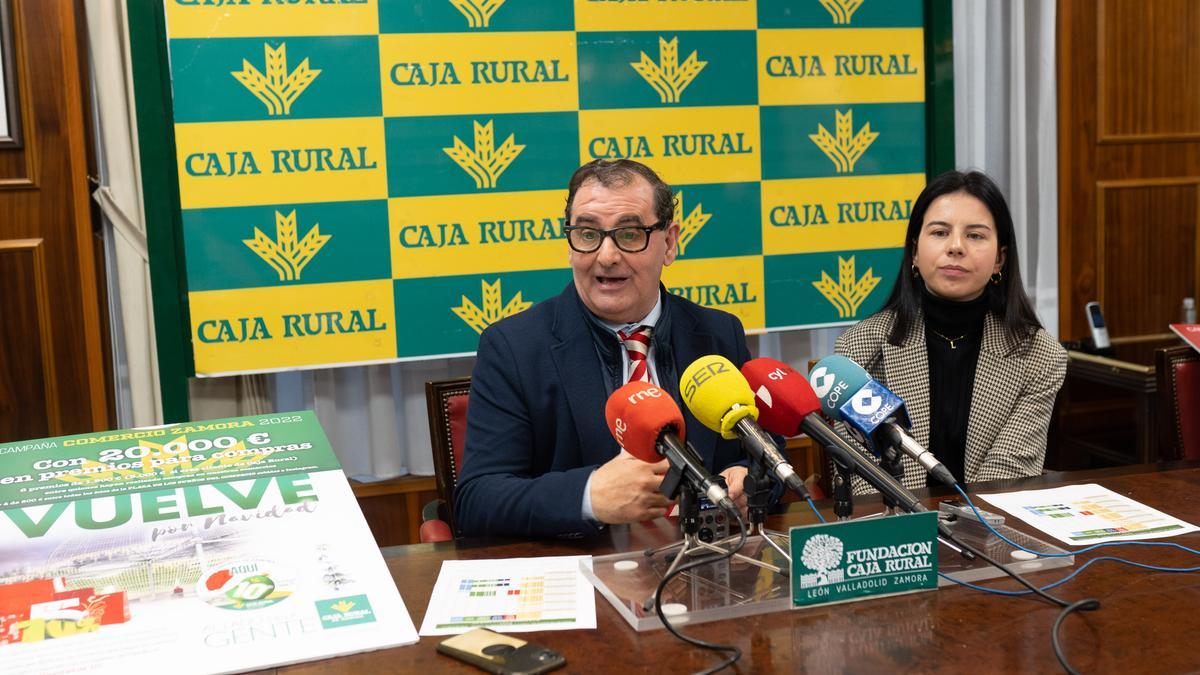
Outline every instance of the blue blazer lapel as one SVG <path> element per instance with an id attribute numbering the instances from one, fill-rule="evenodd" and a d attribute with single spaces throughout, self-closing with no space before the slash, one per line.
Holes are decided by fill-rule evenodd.
<path id="1" fill-rule="evenodd" d="M 579 314 L 583 309 L 574 289 L 571 285 L 564 293 L 563 301 L 559 305 L 551 332 L 553 341 L 550 349 L 561 391 L 568 403 L 580 442 L 580 455 L 587 464 L 601 464 L 616 456 L 619 448 L 608 427 L 603 413 L 608 394 L 604 381 L 603 372 L 586 317 Z M 607 439 L 609 443 L 597 444 L 594 439 Z"/>

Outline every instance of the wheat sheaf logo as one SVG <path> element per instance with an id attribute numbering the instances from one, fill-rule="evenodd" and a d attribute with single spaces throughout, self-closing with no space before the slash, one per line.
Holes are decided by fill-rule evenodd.
<path id="1" fill-rule="evenodd" d="M 656 64 L 644 51 L 640 53 L 640 61 L 630 63 L 637 73 L 654 88 L 663 103 L 678 103 L 683 92 L 708 63 L 698 60 L 696 51 L 692 52 L 682 64 L 679 63 L 678 36 L 669 41 L 659 37 L 659 60 Z"/>
<path id="2" fill-rule="evenodd" d="M 711 218 L 712 214 L 702 212 L 702 203 L 697 203 L 690 214 L 680 222 L 680 231 L 677 244 L 679 255 L 683 255 L 688 245 Z M 685 214 L 683 191 L 677 194 L 678 214 Z"/>
<path id="3" fill-rule="evenodd" d="M 467 18 L 469 28 L 487 28 L 491 18 L 506 0 L 448 0 L 454 7 Z"/>
<path id="4" fill-rule="evenodd" d="M 844 577 L 844 572 L 835 568 L 840 566 L 843 556 L 843 542 L 836 537 L 825 534 L 816 534 L 807 541 L 802 549 L 801 560 L 808 568 L 815 570 L 817 574 L 802 575 L 802 586 L 819 586 L 842 581 Z"/>
<path id="5" fill-rule="evenodd" d="M 838 256 L 839 279 L 836 283 L 825 271 L 821 271 L 821 280 L 813 282 L 813 286 L 837 309 L 840 318 L 850 318 L 855 316 L 860 306 L 878 284 L 882 278 L 873 274 L 873 268 L 869 268 L 860 279 L 856 277 L 855 256 L 851 256 L 848 260 Z"/>
<path id="6" fill-rule="evenodd" d="M 276 236 L 273 240 L 255 226 L 254 231 L 254 239 L 242 240 L 252 251 L 271 266 L 278 273 L 280 281 L 295 281 L 299 279 L 303 269 L 333 236 L 319 233 L 319 224 L 314 224 L 302 239 L 298 239 L 295 210 L 286 216 L 276 211 Z"/>
<path id="7" fill-rule="evenodd" d="M 836 122 L 835 126 L 836 136 L 829 133 L 823 125 L 818 124 L 818 133 L 808 136 L 828 158 L 833 162 L 838 173 L 853 173 L 855 165 L 871 144 L 875 141 L 879 134 L 871 131 L 869 122 L 863 125 L 857 133 L 853 133 L 853 110 L 847 110 L 844 114 L 840 111 L 835 110 Z"/>
<path id="8" fill-rule="evenodd" d="M 482 294 L 482 309 L 465 296 L 461 296 L 462 305 L 451 308 L 454 313 L 478 333 L 482 333 L 484 329 L 493 323 L 503 318 L 516 314 L 529 308 L 534 303 L 523 300 L 519 291 L 505 304 L 502 299 L 501 286 L 501 280 L 497 279 L 494 283 L 489 283 L 485 280 L 481 280 Z"/>
<path id="9" fill-rule="evenodd" d="M 820 4 L 829 12 L 833 19 L 834 25 L 844 25 L 850 23 L 852 16 L 864 0 L 820 0 Z"/>
<path id="10" fill-rule="evenodd" d="M 356 606 L 356 603 L 348 600 L 341 600 L 334 604 L 330 605 L 330 608 L 342 614 L 344 614 L 348 612 Z"/>
<path id="11" fill-rule="evenodd" d="M 495 148 L 493 121 L 489 120 L 484 126 L 473 120 L 474 134 L 474 148 L 469 148 L 456 134 L 453 138 L 453 146 L 442 149 L 474 180 L 477 189 L 489 189 L 495 187 L 500 176 L 523 150 L 526 146 L 515 144 L 513 134 L 509 135 L 499 148 Z"/>
<path id="12" fill-rule="evenodd" d="M 266 106 L 270 116 L 288 115 L 294 102 L 322 71 L 310 68 L 308 58 L 304 59 L 294 70 L 289 73 L 287 67 L 286 43 L 280 44 L 279 49 L 272 49 L 270 45 L 264 43 L 266 75 L 244 58 L 242 71 L 232 71 L 231 75 L 235 78 Z"/>

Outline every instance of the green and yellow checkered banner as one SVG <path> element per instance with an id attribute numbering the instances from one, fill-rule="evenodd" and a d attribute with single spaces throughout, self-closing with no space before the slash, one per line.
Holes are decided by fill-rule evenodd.
<path id="1" fill-rule="evenodd" d="M 426 358 L 473 352 L 485 326 L 560 292 L 571 279 L 562 227 L 567 178 L 580 164 L 595 158 L 635 158 L 652 166 L 679 193 L 680 256 L 663 277 L 672 293 L 736 314 L 751 331 L 855 322 L 880 307 L 897 267 L 910 204 L 925 182 L 923 14 L 919 0 L 165 0 L 192 339 L 197 374 L 208 375 Z"/>

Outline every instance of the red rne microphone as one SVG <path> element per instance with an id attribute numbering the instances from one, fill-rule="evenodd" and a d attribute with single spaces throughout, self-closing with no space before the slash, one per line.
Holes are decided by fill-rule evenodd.
<path id="1" fill-rule="evenodd" d="M 820 402 L 806 377 L 787 364 L 777 360 L 763 357 L 750 360 L 742 366 L 741 371 L 755 394 L 755 404 L 759 410 L 758 424 L 768 431 L 790 437 L 798 434 L 805 419 L 811 414 L 820 410 Z"/>
<path id="2" fill-rule="evenodd" d="M 636 381 L 620 387 L 609 398 L 605 407 L 605 414 L 610 432 L 625 451 L 644 462 L 656 463 L 665 457 L 698 493 L 705 495 L 712 502 L 730 510 L 735 508 L 726 491 L 714 478 L 694 450 L 683 442 L 685 424 L 681 409 L 666 392 L 646 382 Z"/>
<path id="3" fill-rule="evenodd" d="M 605 414 L 609 429 L 620 446 L 633 456 L 646 462 L 655 463 L 662 459 L 662 454 L 657 448 L 661 436 L 665 433 L 673 433 L 681 445 L 685 435 L 685 423 L 681 410 L 671 397 L 656 386 L 639 380 L 622 386 L 611 395 L 605 406 Z"/>

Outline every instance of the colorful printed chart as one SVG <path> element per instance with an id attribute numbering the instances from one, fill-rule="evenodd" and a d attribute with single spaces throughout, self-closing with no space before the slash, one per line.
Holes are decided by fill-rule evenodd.
<path id="1" fill-rule="evenodd" d="M 1095 484 L 1085 484 L 1050 489 L 983 495 L 979 496 L 1016 517 L 1068 544 L 1080 546 L 1107 541 L 1135 540 L 1167 537 L 1197 531 L 1197 527 L 1130 499 Z"/>
<path id="2" fill-rule="evenodd" d="M 303 412 L 81 435 L 0 445 L 0 673 L 205 673 L 238 672 L 417 642 L 415 628 L 346 479 L 313 413 Z"/>
<path id="3" fill-rule="evenodd" d="M 588 628 L 595 628 L 595 609 L 593 588 L 580 571 L 580 560 L 589 556 L 554 557 L 496 560 L 444 561 L 421 630 L 421 635 L 457 634 L 476 627 L 487 627 L 503 632 Z"/>
<path id="4" fill-rule="evenodd" d="M 679 257 L 663 278 L 672 293 L 736 314 L 750 330 L 843 324 L 865 316 L 881 306 L 897 267 L 910 204 L 925 183 L 924 17 L 920 0 L 687 0 L 636 2 L 572 0 L 336 0 L 316 2 L 208 2 L 165 0 L 191 334 L 196 373 L 206 375 L 415 359 L 474 352 L 484 327 L 562 291 L 570 279 L 563 230 L 566 180 L 579 165 L 596 158 L 632 158 L 647 163 L 678 191 Z"/>

